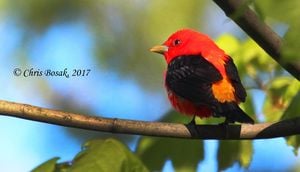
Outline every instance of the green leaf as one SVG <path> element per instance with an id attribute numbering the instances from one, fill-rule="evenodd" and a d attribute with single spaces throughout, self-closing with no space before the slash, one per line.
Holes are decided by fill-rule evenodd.
<path id="1" fill-rule="evenodd" d="M 204 159 L 203 141 L 199 140 L 180 139 L 170 138 L 161 138 L 145 137 L 141 137 L 138 145 L 136 153 L 151 171 L 161 171 L 164 164 L 166 160 L 171 160 L 173 165 L 176 171 L 195 171 L 199 162 Z M 161 121 L 168 122 L 174 122 L 186 124 L 191 121 L 192 117 L 186 116 L 172 110 L 170 110 Z"/>
<path id="2" fill-rule="evenodd" d="M 239 163 L 242 167 L 246 168 L 250 165 L 252 158 L 253 152 L 253 148 L 252 141 L 242 140 L 244 141 L 229 140 L 231 141 L 220 141 L 219 144 L 218 152 L 217 156 L 218 160 L 218 171 L 222 171 L 232 166 L 235 162 L 239 162 Z"/>
<path id="3" fill-rule="evenodd" d="M 120 142 L 114 139 L 108 139 L 104 140 L 93 140 L 89 141 L 83 145 L 83 150 L 77 155 L 73 161 L 73 165 L 71 166 L 70 171 L 74 172 L 91 171 L 100 171 L 105 172 L 105 171 L 109 172 L 113 171 L 132 172 L 136 171 L 137 172 L 148 172 L 147 168 L 143 164 L 134 154 L 129 151 L 127 147 Z"/>
<path id="4" fill-rule="evenodd" d="M 264 104 L 263 111 L 266 117 L 267 121 L 277 121 L 282 118 L 283 113 L 290 103 L 295 94 L 298 92 L 299 88 L 299 84 L 297 80 L 292 77 L 284 76 L 282 77 L 277 77 L 268 83 L 268 86 L 266 99 Z"/>
<path id="5" fill-rule="evenodd" d="M 286 1 L 276 0 L 266 0 L 262 1 L 255 1 L 255 2 L 260 8 L 266 17 L 267 16 L 270 20 L 269 21 L 277 24 L 284 25 L 289 28 L 284 36 L 281 53 L 283 57 L 282 61 L 300 65 L 299 56 L 299 52 L 300 46 L 299 42 L 300 32 L 299 33 L 300 27 L 300 19 L 299 21 L 300 12 L 298 7 L 300 6 L 300 1 L 298 0 L 290 0 Z"/>
<path id="6" fill-rule="evenodd" d="M 239 162 L 242 167 L 248 168 L 251 162 L 253 154 L 253 148 L 252 141 L 246 140 L 242 140 L 244 141 L 240 141 L 240 151 Z"/>
<path id="7" fill-rule="evenodd" d="M 300 117 L 299 105 L 300 99 L 300 92 L 298 92 L 294 98 L 292 100 L 290 104 L 286 110 L 285 111 L 282 117 L 282 120 L 288 119 L 296 117 Z"/>
<path id="8" fill-rule="evenodd" d="M 239 158 L 239 151 L 240 147 L 239 141 L 220 141 L 219 144 L 217 157 L 218 161 L 218 171 L 221 171 L 226 169 L 227 168 L 232 166 L 234 162 L 236 162 Z"/>
<path id="9" fill-rule="evenodd" d="M 162 119 L 160 121 L 166 122 L 181 123 L 185 124 L 189 123 L 192 119 L 192 116 L 190 116 L 184 115 L 174 110 L 170 110 L 170 111 L 166 113 Z"/>
<path id="10" fill-rule="evenodd" d="M 298 157 L 298 150 L 300 146 L 300 137 L 299 135 L 296 135 L 288 137 L 286 139 L 287 144 L 293 147 L 294 148 L 293 151 L 296 157 L 297 155 Z"/>
<path id="11" fill-rule="evenodd" d="M 300 93 L 299 91 L 295 97 L 294 97 L 289 106 L 285 111 L 283 115 L 282 120 L 296 117 L 300 117 L 299 105 L 300 99 Z M 295 154 L 297 157 L 298 150 L 300 146 L 300 137 L 299 135 L 295 135 L 293 136 L 287 137 L 286 140 L 288 145 L 292 146 Z"/>
<path id="12" fill-rule="evenodd" d="M 286 1 L 278 0 L 265 0 L 261 1 L 254 1 L 260 8 L 261 12 L 265 14 L 263 15 L 266 16 L 275 20 L 287 23 L 292 23 L 296 22 L 299 18 L 300 12 L 298 8 L 300 5 L 300 1 L 296 0 L 290 0 Z"/>
<path id="13" fill-rule="evenodd" d="M 166 160 L 170 159 L 172 162 L 176 171 L 195 171 L 199 162 L 204 159 L 203 146 L 203 141 L 199 140 L 175 139 L 166 138 L 162 138 L 142 137 L 138 145 L 137 154 L 146 165 L 151 171 L 161 171 L 164 164 Z"/>
<path id="14" fill-rule="evenodd" d="M 250 66 L 254 67 L 257 72 L 258 68 L 260 71 L 264 71 L 269 72 L 273 70 L 276 65 L 275 61 L 259 46 L 258 46 L 256 42 L 249 38 L 244 42 L 238 52 L 241 59 L 245 65 L 247 70 Z"/>
<path id="15" fill-rule="evenodd" d="M 237 38 L 229 34 L 224 34 L 222 35 L 215 41 L 218 46 L 224 50 L 227 54 L 231 55 L 235 53 L 239 48 L 240 47 L 240 43 L 238 39 L 237 41 Z"/>
<path id="16" fill-rule="evenodd" d="M 31 171 L 34 172 L 54 172 L 56 168 L 56 162 L 57 162 L 59 158 L 58 157 L 54 157 L 56 158 L 53 158 L 43 163 Z"/>
<path id="17" fill-rule="evenodd" d="M 300 21 L 299 19 L 297 23 L 292 23 L 289 28 L 287 32 L 284 37 L 282 47 L 282 51 L 281 51 L 283 58 L 282 58 L 285 63 L 291 63 L 299 66 L 300 64 L 299 58 L 300 58 L 299 52 L 300 46 L 300 42 L 298 38 L 300 37 L 300 32 L 299 34 L 300 26 Z"/>
<path id="18" fill-rule="evenodd" d="M 85 172 L 94 171 L 109 172 L 113 171 L 132 172 L 148 172 L 148 170 L 140 160 L 123 144 L 115 139 L 111 139 L 101 140 L 102 139 L 87 141 L 83 146 L 83 150 L 77 154 L 72 163 L 66 162 L 57 164 L 57 160 L 60 158 L 54 158 L 42 164 L 33 170 L 33 172 L 68 172 L 66 171 L 78 172 L 87 171 Z"/>
<path id="19" fill-rule="evenodd" d="M 246 98 L 246 101 L 245 102 L 240 104 L 240 106 L 249 116 L 255 120 L 256 119 L 254 106 L 253 101 L 252 94 L 249 94 L 249 91 Z"/>

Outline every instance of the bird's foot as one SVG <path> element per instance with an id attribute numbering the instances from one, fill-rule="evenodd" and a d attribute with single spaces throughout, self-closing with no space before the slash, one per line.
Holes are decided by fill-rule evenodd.
<path id="1" fill-rule="evenodd" d="M 186 126 L 190 132 L 192 136 L 193 137 L 197 137 L 198 134 L 199 136 L 199 133 L 197 129 L 197 125 L 195 120 L 195 116 L 193 116 L 192 120 L 187 124 L 186 125 Z"/>
<path id="2" fill-rule="evenodd" d="M 194 115 L 192 119 L 187 125 L 190 126 L 196 126 L 195 116 Z"/>
<path id="3" fill-rule="evenodd" d="M 234 121 L 226 117 L 224 122 L 220 123 L 219 126 L 222 127 L 225 132 L 225 134 L 224 138 L 228 138 L 229 136 L 229 128 L 230 126 L 228 125 L 234 123 Z"/>

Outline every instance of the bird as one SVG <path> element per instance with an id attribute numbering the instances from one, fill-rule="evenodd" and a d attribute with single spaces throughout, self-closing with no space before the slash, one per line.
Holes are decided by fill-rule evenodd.
<path id="1" fill-rule="evenodd" d="M 193 116 L 191 123 L 195 123 L 195 115 L 201 118 L 214 117 L 225 117 L 224 124 L 234 123 L 236 122 L 254 124 L 254 120 L 249 116 L 239 107 L 239 103 L 245 102 L 247 94 L 239 76 L 237 68 L 234 63 L 233 59 L 214 43 L 214 41 L 207 35 L 192 29 L 186 28 L 175 32 L 161 45 L 156 45 L 149 50 L 163 55 L 167 64 L 167 69 L 164 74 L 164 83 L 167 93 L 168 98 L 174 109 L 183 114 Z"/>

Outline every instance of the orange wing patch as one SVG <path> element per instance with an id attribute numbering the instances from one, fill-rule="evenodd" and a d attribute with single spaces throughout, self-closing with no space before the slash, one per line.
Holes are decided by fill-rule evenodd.
<path id="1" fill-rule="evenodd" d="M 214 96 L 218 101 L 222 103 L 227 102 L 229 102 L 236 101 L 235 96 L 234 94 L 235 90 L 228 79 L 226 78 L 225 78 L 220 81 L 217 82 L 212 85 L 212 91 Z"/>

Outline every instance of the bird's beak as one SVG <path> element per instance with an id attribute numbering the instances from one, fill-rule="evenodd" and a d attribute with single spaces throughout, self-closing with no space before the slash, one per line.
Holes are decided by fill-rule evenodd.
<path id="1" fill-rule="evenodd" d="M 157 45 L 153 47 L 149 50 L 152 52 L 159 53 L 159 54 L 163 54 L 168 51 L 168 47 L 164 45 Z"/>

